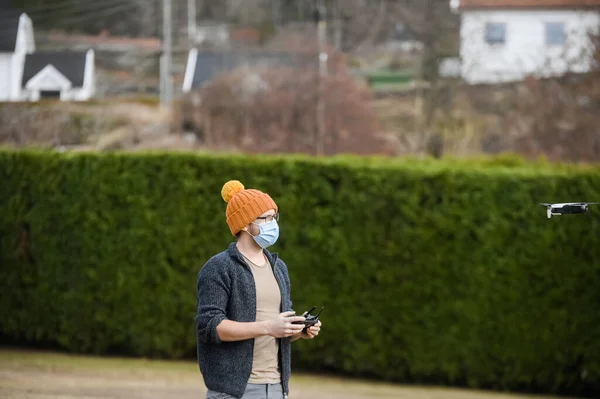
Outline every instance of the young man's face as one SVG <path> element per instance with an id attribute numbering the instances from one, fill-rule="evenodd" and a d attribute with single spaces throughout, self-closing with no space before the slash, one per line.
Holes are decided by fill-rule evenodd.
<path id="1" fill-rule="evenodd" d="M 252 222 L 247 226 L 247 230 L 251 235 L 256 236 L 260 234 L 260 225 L 271 222 L 274 220 L 278 220 L 278 215 L 275 210 L 271 209 L 258 217 Z"/>

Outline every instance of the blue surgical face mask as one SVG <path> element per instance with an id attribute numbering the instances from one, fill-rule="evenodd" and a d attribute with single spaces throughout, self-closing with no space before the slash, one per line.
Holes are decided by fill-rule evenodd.
<path id="1" fill-rule="evenodd" d="M 267 223 L 261 224 L 257 224 L 260 230 L 260 234 L 253 237 L 255 241 L 260 247 L 264 249 L 276 243 L 279 236 L 279 228 L 278 224 L 276 220 L 271 220 L 273 221 Z"/>

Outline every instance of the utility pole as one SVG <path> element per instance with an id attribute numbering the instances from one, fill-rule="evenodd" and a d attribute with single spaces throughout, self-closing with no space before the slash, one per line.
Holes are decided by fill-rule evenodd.
<path id="1" fill-rule="evenodd" d="M 325 95 L 325 79 L 327 75 L 327 65 L 328 55 L 326 50 L 327 34 L 327 25 L 326 8 L 323 0 L 318 0 L 315 12 L 315 20 L 317 24 L 317 29 L 319 52 L 319 73 L 318 86 L 317 113 L 317 126 L 316 155 L 324 155 L 325 151 L 326 122 Z"/>
<path id="2" fill-rule="evenodd" d="M 271 0 L 271 5 L 272 21 L 273 25 L 277 30 L 281 25 L 281 7 L 280 0 Z"/>
<path id="3" fill-rule="evenodd" d="M 173 98 L 172 65 L 172 4 L 171 0 L 163 0 L 163 39 L 162 43 L 163 47 L 163 53 L 161 57 L 161 103 L 164 105 L 171 105 Z"/>
<path id="4" fill-rule="evenodd" d="M 196 6 L 196 0 L 188 0 L 188 35 L 189 45 L 193 45 L 196 35 L 196 13 L 197 15 Z"/>

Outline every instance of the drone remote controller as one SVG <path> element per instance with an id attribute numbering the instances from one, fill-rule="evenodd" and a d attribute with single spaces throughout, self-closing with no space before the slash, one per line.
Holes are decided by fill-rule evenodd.
<path id="1" fill-rule="evenodd" d="M 312 315 L 309 313 L 313 311 L 317 308 L 314 305 L 311 309 L 303 313 L 302 316 L 305 317 L 305 321 L 301 322 L 302 321 L 294 322 L 292 323 L 295 324 L 305 324 L 305 328 L 301 332 L 306 332 L 308 328 L 318 323 L 319 319 L 318 318 L 321 313 L 323 309 L 323 306 L 320 310 L 316 315 Z"/>

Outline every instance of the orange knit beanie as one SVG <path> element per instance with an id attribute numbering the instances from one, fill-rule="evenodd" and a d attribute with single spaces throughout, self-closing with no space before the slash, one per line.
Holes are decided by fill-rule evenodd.
<path id="1" fill-rule="evenodd" d="M 245 189 L 242 183 L 236 180 L 232 180 L 225 183 L 221 191 L 221 195 L 224 201 L 228 203 L 226 210 L 226 221 L 233 236 L 237 235 L 242 229 L 264 213 L 272 209 L 277 212 L 278 208 L 276 204 L 269 195 L 258 190 L 252 189 Z"/>

